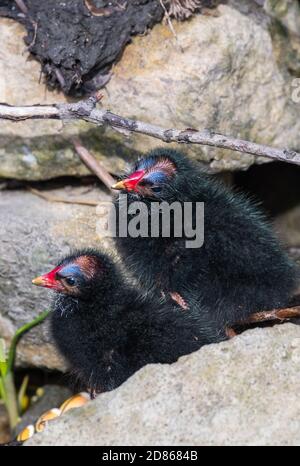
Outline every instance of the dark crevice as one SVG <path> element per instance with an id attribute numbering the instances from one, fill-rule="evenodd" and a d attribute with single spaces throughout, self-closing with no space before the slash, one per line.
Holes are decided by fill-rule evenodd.
<path id="1" fill-rule="evenodd" d="M 43 181 L 37 181 L 15 180 L 5 179 L 1 180 L 2 185 L 2 189 L 13 190 L 22 189 L 26 189 L 30 187 L 43 191 L 66 188 L 66 186 L 75 187 L 82 187 L 84 186 L 94 188 L 92 187 L 97 187 L 103 189 L 103 186 L 100 180 L 96 176 L 90 175 L 79 177 L 66 176 L 60 177 L 54 179 Z"/>
<path id="2" fill-rule="evenodd" d="M 254 165 L 245 172 L 238 172 L 234 174 L 234 184 L 238 189 L 247 193 L 253 198 L 258 200 L 267 213 L 273 217 L 283 213 L 300 204 L 300 167 L 294 165 L 278 162 L 274 162 L 261 165 Z"/>

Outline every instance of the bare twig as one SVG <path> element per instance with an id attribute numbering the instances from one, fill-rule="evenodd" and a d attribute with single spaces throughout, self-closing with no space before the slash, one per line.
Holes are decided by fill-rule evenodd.
<path id="1" fill-rule="evenodd" d="M 31 24 L 32 22 L 33 30 L 33 37 L 31 42 L 28 46 L 28 50 L 29 50 L 35 45 L 37 34 L 37 29 L 38 27 L 37 22 L 36 22 L 31 18 L 30 17 Z"/>
<path id="2" fill-rule="evenodd" d="M 92 155 L 81 143 L 79 139 L 75 138 L 72 141 L 76 150 L 76 151 L 83 162 L 103 183 L 107 188 L 111 190 L 111 186 L 115 183 L 115 179 L 111 176 L 104 166 L 99 163 Z"/>
<path id="3" fill-rule="evenodd" d="M 65 80 L 60 70 L 56 67 L 55 68 L 55 74 L 58 81 L 62 89 L 64 89 L 64 88 L 66 84 Z"/>
<path id="4" fill-rule="evenodd" d="M 94 4 L 92 0 L 84 0 L 85 5 L 89 11 L 90 11 L 93 16 L 111 16 L 113 13 L 125 10 L 127 6 L 127 2 L 123 5 L 119 5 L 107 7 L 101 7 L 97 8 Z"/>
<path id="5" fill-rule="evenodd" d="M 73 199 L 67 199 L 49 195 L 31 187 L 28 187 L 28 190 L 35 195 L 49 202 L 58 203 L 75 204 L 91 206 L 96 206 L 100 203 L 99 202 L 90 200 L 83 200 L 75 198 Z"/>
<path id="6" fill-rule="evenodd" d="M 74 103 L 47 105 L 21 106 L 12 106 L 5 104 L 0 104 L 0 119 L 5 119 L 13 121 L 20 121 L 30 119 L 84 120 L 97 125 L 106 125 L 116 129 L 118 128 L 146 135 L 160 140 L 169 143 L 173 142 L 187 144 L 196 144 L 228 149 L 239 152 L 300 165 L 300 154 L 292 150 L 284 149 L 279 149 L 268 146 L 247 141 L 216 133 L 212 131 L 208 130 L 199 131 L 189 128 L 181 130 L 177 129 L 169 129 L 116 115 L 108 110 L 94 108 L 101 97 L 98 93 L 87 99 Z"/>
<path id="7" fill-rule="evenodd" d="M 269 311 L 265 311 L 252 314 L 248 319 L 238 323 L 244 325 L 248 324 L 255 323 L 270 321 L 282 321 L 294 318 L 300 318 L 300 306 L 295 306 L 295 307 L 279 309 L 274 309 Z"/>
<path id="8" fill-rule="evenodd" d="M 33 27 L 33 38 L 31 42 L 28 46 L 28 50 L 29 49 L 35 44 L 37 33 L 37 25 L 36 21 L 33 20 L 29 14 L 29 13 L 28 9 L 23 0 L 15 0 L 15 4 L 16 3 L 18 7 L 25 16 L 28 16 L 29 20 L 31 23 Z"/>
<path id="9" fill-rule="evenodd" d="M 16 3 L 18 7 L 24 15 L 27 15 L 28 13 L 28 9 L 23 0 L 15 0 L 15 4 Z"/>
<path id="10" fill-rule="evenodd" d="M 184 20 L 188 18 L 193 15 L 196 10 L 201 8 L 202 6 L 202 1 L 200 0 L 169 0 L 169 12 L 170 16 L 174 17 L 179 20 Z"/>
<path id="11" fill-rule="evenodd" d="M 300 319 L 300 306 L 296 306 L 288 308 L 274 309 L 267 311 L 263 311 L 254 313 L 247 318 L 241 321 L 237 322 L 232 326 L 235 328 L 229 327 L 225 327 L 225 333 L 229 339 L 233 338 L 238 335 L 235 329 L 241 327 L 246 327 L 252 324 L 257 324 L 265 322 L 274 322 L 279 321 L 281 322 L 296 318 Z"/>
<path id="12" fill-rule="evenodd" d="M 165 19 L 167 23 L 169 28 L 173 35 L 177 45 L 179 48 L 182 53 L 183 51 L 183 49 L 180 44 L 176 33 L 174 28 L 172 22 L 170 15 L 164 3 L 164 0 L 160 0 L 160 3 L 164 11 L 165 17 Z"/>

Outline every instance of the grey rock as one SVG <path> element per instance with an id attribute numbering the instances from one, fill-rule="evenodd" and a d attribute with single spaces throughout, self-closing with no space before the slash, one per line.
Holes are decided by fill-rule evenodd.
<path id="1" fill-rule="evenodd" d="M 283 26 L 296 35 L 300 35 L 300 6 L 298 1 L 290 0 L 266 0 L 264 3 L 264 8 L 269 15 L 275 18 L 282 23 Z"/>
<path id="2" fill-rule="evenodd" d="M 43 445 L 145 445 L 156 446 L 160 445 L 183 446 L 210 445 L 300 445 L 300 405 L 299 401 L 300 379 L 299 369 L 300 359 L 300 327 L 292 324 L 283 324 L 272 328 L 251 330 L 227 342 L 204 347 L 197 352 L 181 358 L 178 362 L 171 365 L 150 365 L 142 369 L 116 390 L 102 395 L 82 408 L 71 412 L 51 423 L 43 434 L 35 435 L 26 445 L 30 446 Z"/>
<path id="3" fill-rule="evenodd" d="M 292 82 L 293 91 L 294 99 L 299 106 L 299 83 L 298 79 L 300 74 L 300 3 L 296 0 L 266 0 L 264 6 L 265 11 L 272 19 L 270 31 L 271 30 L 275 55 L 279 66 L 286 69 L 291 76 L 295 76 Z"/>
<path id="4" fill-rule="evenodd" d="M 20 190 L 0 191 L 0 336 L 9 341 L 18 327 L 30 321 L 49 306 L 51 296 L 51 292 L 32 286 L 31 281 L 35 277 L 52 269 L 60 258 L 74 248 L 100 246 L 104 248 L 109 246 L 107 242 L 101 240 L 97 231 L 97 216 L 95 207 L 85 206 L 74 204 L 54 203 L 44 200 L 28 191 Z M 52 369 L 64 369 L 65 365 L 53 346 L 47 321 L 24 336 L 18 346 L 18 365 L 25 365 L 42 366 Z M 109 201 L 111 197 L 99 189 L 93 189 L 89 192 L 84 193 L 88 188 L 66 188 L 43 191 L 44 194 L 71 200 L 78 197 L 82 200 Z"/>
<path id="5" fill-rule="evenodd" d="M 229 0 L 228 4 L 219 6 L 214 15 L 196 15 L 188 21 L 174 24 L 177 38 L 176 42 L 167 24 L 159 24 L 145 37 L 135 37 L 113 70 L 113 76 L 104 91 L 103 105 L 116 113 L 166 127 L 208 129 L 257 142 L 300 150 L 300 137 L 299 104 L 293 101 L 293 76 L 288 72 L 293 61 L 293 69 L 297 68 L 297 49 L 300 45 L 299 37 L 293 38 L 293 50 L 288 51 L 288 42 L 280 28 L 272 28 L 270 17 L 252 0 L 241 2 Z M 88 172 L 73 151 L 70 141 L 72 136 L 79 135 L 85 144 L 110 171 L 119 171 L 136 155 L 160 144 L 157 140 L 142 135 L 132 134 L 128 137 L 110 129 L 98 128 L 82 123 L 63 123 L 55 121 L 26 121 L 17 123 L 3 122 L 0 129 L 0 177 L 24 179 L 46 179 L 64 175 L 80 176 Z M 39 84 L 39 64 L 27 57 L 22 41 L 24 31 L 20 25 L 8 19 L 0 19 L 2 39 L 0 62 L 0 101 L 12 104 L 27 104 L 65 102 L 65 96 L 46 91 L 44 83 Z M 195 159 L 205 162 L 208 168 L 214 171 L 245 169 L 254 163 L 266 161 L 249 155 L 207 147 L 189 146 L 184 149 Z"/>

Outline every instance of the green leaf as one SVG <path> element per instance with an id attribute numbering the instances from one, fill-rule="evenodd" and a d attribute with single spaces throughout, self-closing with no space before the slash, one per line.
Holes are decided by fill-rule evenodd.
<path id="1" fill-rule="evenodd" d="M 26 375 L 23 380 L 19 391 L 18 394 L 18 405 L 19 411 L 22 415 L 26 408 L 24 408 L 26 404 L 26 393 L 29 381 L 29 377 L 30 376 Z"/>
<path id="2" fill-rule="evenodd" d="M 4 339 L 0 338 L 0 363 L 5 363 L 6 359 L 6 344 Z"/>
<path id="3" fill-rule="evenodd" d="M 6 345 L 4 339 L 1 339 L 0 337 L 0 377 L 5 375 L 7 371 L 6 350 Z"/>
<path id="4" fill-rule="evenodd" d="M 6 395 L 4 386 L 3 379 L 4 378 L 0 377 L 0 398 L 4 401 L 2 402 L 6 403 Z"/>

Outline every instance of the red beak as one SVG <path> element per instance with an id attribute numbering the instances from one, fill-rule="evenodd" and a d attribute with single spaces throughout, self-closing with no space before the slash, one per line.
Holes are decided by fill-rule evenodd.
<path id="1" fill-rule="evenodd" d="M 135 172 L 126 179 L 118 182 L 114 185 L 113 184 L 112 189 L 121 190 L 132 191 L 136 191 L 136 188 L 139 182 L 141 181 L 145 174 L 145 170 L 140 170 Z"/>
<path id="2" fill-rule="evenodd" d="M 54 269 L 48 273 L 38 277 L 32 280 L 32 283 L 35 285 L 54 289 L 60 291 L 61 287 L 60 281 L 56 279 L 56 273 L 60 270 L 61 266 L 59 266 Z"/>

